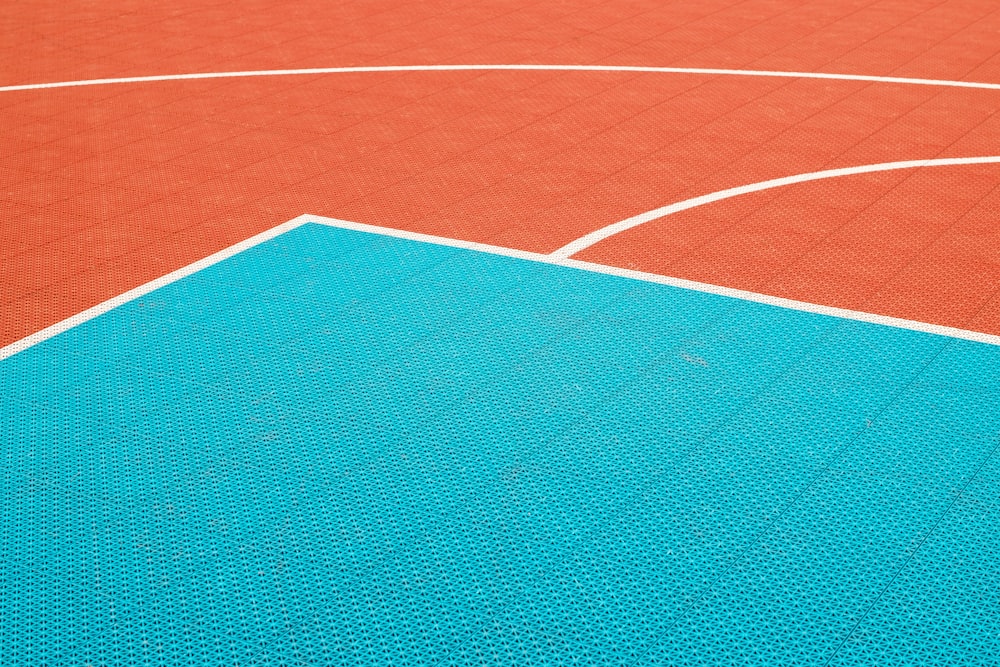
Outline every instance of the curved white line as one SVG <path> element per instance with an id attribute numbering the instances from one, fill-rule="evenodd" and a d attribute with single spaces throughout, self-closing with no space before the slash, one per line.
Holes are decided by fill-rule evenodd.
<path id="1" fill-rule="evenodd" d="M 816 79 L 950 87 L 1000 90 L 1000 83 L 977 82 L 899 77 L 810 72 L 698 68 L 592 65 L 525 64 L 464 64 L 449 65 L 367 66 L 219 72 L 111 78 L 0 86 L 0 92 L 6 92 L 131 83 L 272 76 L 316 75 L 321 74 L 390 72 L 481 71 L 552 71 L 662 73 Z"/>
<path id="2" fill-rule="evenodd" d="M 662 218 L 678 212 L 741 195 L 803 182 L 868 173 L 913 168 L 1000 163 L 1000 156 L 980 156 L 976 157 L 926 159 L 892 162 L 833 169 L 794 175 L 731 188 L 681 201 L 640 214 L 596 230 L 552 252 L 551 256 L 557 258 L 567 258 L 607 238 L 648 222 Z"/>

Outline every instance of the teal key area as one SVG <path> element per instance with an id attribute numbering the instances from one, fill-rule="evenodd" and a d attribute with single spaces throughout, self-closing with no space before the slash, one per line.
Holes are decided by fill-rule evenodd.
<path id="1" fill-rule="evenodd" d="M 548 263 L 318 224 L 304 224 L 0 361 L 0 665 L 375 665 L 994 664 L 1000 652 L 1000 346 L 822 315 Z"/>

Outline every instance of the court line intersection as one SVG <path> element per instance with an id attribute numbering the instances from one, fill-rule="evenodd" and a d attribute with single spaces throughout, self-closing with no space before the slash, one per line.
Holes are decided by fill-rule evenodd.
<path id="1" fill-rule="evenodd" d="M 374 646 L 428 663 L 548 650 L 532 638 L 560 627 L 574 628 L 559 650 L 581 655 L 629 655 L 640 664 L 673 663 L 707 637 L 724 654 L 746 645 L 740 630 L 786 612 L 802 622 L 771 625 L 778 662 L 822 662 L 856 631 L 870 633 L 893 618 L 878 602 L 911 593 L 884 594 L 908 567 L 947 569 L 952 563 L 939 545 L 993 534 L 993 517 L 962 499 L 983 497 L 995 477 L 1000 404 L 981 397 L 999 395 L 1000 346 L 927 331 L 788 308 L 759 295 L 715 293 L 609 267 L 304 215 L 118 300 L 1 362 L 8 516 L 25 516 L 0 542 L 20 578 L 0 627 L 15 639 L 68 627 L 92 627 L 87 646 L 59 645 L 81 657 L 114 645 L 159 645 L 202 664 L 275 655 L 357 657 Z M 970 548 L 965 559 L 991 568 L 992 552 Z M 56 600 L 39 594 L 53 576 L 67 591 Z M 398 637 L 392 646 L 344 637 Z M 59 611 L 37 614 L 40 599 Z M 241 584 L 214 588 L 215 576 Z M 973 579 L 956 584 L 971 595 Z"/>
<path id="2" fill-rule="evenodd" d="M 0 360 L 4 359 L 122 305 L 298 227 L 311 222 L 363 232 L 472 250 L 667 285 L 791 309 L 924 332 L 1000 346 L 1000 336 L 928 323 L 809 303 L 731 288 L 572 259 L 565 250 L 574 246 L 575 242 L 551 254 L 544 254 L 418 233 L 319 216 L 305 214 L 110 299 L 26 337 L 0 348 Z M 577 252 L 597 241 L 571 251 Z M 623 230 L 617 228 L 618 222 L 612 234 Z"/>

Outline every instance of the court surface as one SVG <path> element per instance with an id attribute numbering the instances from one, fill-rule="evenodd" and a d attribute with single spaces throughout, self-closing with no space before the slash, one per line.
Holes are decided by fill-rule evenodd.
<path id="1" fill-rule="evenodd" d="M 987 2 L 615 2 L 450 4 L 190 2 L 167 5 L 30 2 L 11 10 L 0 69 L 0 663 L 5 665 L 658 664 L 995 664 L 1000 644 L 1000 252 L 1000 11 Z"/>

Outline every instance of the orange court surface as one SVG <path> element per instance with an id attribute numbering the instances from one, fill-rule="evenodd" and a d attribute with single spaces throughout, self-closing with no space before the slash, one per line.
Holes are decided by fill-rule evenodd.
<path id="1" fill-rule="evenodd" d="M 0 344 L 7 344 L 131 288 L 305 212 L 545 253 L 596 229 L 659 206 L 731 187 L 817 170 L 914 159 L 1000 155 L 998 88 L 963 88 L 847 80 L 618 72 L 506 71 L 396 72 L 390 66 L 525 64 L 636 66 L 791 71 L 1000 83 L 997 9 L 988 2 L 831 2 L 297 3 L 279 8 L 269 3 L 19 3 L 4 18 L 4 76 L 2 98 L 3 314 Z M 586 251 L 585 259 L 827 305 L 999 334 L 996 164 L 894 172 L 821 181 L 734 199 L 641 227 Z M 391 71 L 208 79 L 37 89 L 30 84 L 154 75 L 388 65 Z"/>
<path id="2" fill-rule="evenodd" d="M 275 2 L 268 0 L 30 0 L 8 4 L 0 21 L 0 391 L 0 485 L 0 663 L 7 665 L 216 664 L 995 664 L 1000 650 L 1000 499 L 1000 5 L 991 0 L 551 0 Z"/>

